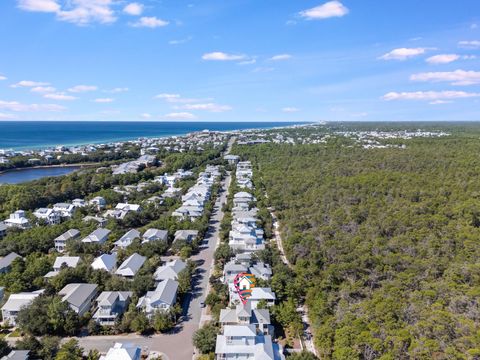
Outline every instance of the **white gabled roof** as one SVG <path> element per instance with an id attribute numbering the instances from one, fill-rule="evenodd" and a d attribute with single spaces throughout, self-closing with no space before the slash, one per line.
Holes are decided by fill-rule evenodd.
<path id="1" fill-rule="evenodd" d="M 110 272 L 114 269 L 116 265 L 116 261 L 117 257 L 116 253 L 112 253 L 114 254 L 103 254 L 98 257 L 92 262 L 91 266 L 93 269 L 100 270 L 105 270 L 109 272 Z"/>

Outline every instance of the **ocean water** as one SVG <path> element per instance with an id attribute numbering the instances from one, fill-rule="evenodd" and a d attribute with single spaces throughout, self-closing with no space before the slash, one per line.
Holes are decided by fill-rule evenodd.
<path id="1" fill-rule="evenodd" d="M 130 140 L 142 137 L 161 137 L 186 134 L 194 131 L 209 130 L 223 131 L 259 128 L 268 128 L 293 125 L 301 123 L 273 122 L 144 122 L 115 122 L 97 121 L 93 122 L 71 121 L 0 121 L 0 149 L 14 149 L 18 150 L 33 149 L 40 149 L 60 145 L 68 146 L 95 143 L 101 143 Z"/>

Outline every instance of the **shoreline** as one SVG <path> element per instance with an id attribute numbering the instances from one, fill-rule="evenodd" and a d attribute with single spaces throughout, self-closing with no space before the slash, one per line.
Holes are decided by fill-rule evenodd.
<path id="1" fill-rule="evenodd" d="M 0 150 L 10 150 L 24 152 L 37 152 L 54 148 L 58 146 L 72 147 L 93 146 L 103 144 L 110 145 L 108 144 L 123 143 L 143 139 L 161 139 L 186 136 L 195 133 L 201 133 L 203 130 L 195 130 L 191 131 L 159 135 L 147 135 L 130 137 L 126 138 L 110 139 L 86 142 L 79 142 L 50 144 L 28 147 L 9 148 L 7 147 L 4 148 L 0 147 Z M 313 125 L 317 123 L 311 122 L 299 122 L 294 124 L 293 122 L 287 122 L 285 126 L 279 126 L 279 122 L 272 122 L 272 126 L 264 126 L 240 129 L 224 130 L 216 130 L 204 129 L 214 132 L 225 133 L 274 129 Z M 216 123 L 214 122 L 198 122 L 206 125 Z M 115 121 L 111 121 L 111 123 L 115 123 Z"/>
<path id="2" fill-rule="evenodd" d="M 28 167 L 16 168 L 4 170 L 0 171 L 0 175 L 6 174 L 7 173 L 18 172 L 33 169 L 42 169 L 57 168 L 61 168 L 78 167 L 79 169 L 83 168 L 92 167 L 99 165 L 101 163 L 80 163 L 76 164 L 69 164 L 47 165 L 40 165 Z"/>

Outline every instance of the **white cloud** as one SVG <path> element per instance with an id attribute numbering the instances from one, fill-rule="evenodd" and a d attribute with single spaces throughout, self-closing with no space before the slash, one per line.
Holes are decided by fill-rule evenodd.
<path id="1" fill-rule="evenodd" d="M 392 92 L 385 94 L 382 98 L 387 101 L 398 100 L 428 100 L 432 101 L 439 100 L 452 99 L 465 98 L 480 97 L 480 93 L 472 93 L 461 91 L 419 91 L 417 92 Z"/>
<path id="2" fill-rule="evenodd" d="M 264 73 L 271 72 L 275 70 L 275 68 L 271 67 L 257 67 L 251 71 L 254 73 Z"/>
<path id="3" fill-rule="evenodd" d="M 48 112 L 53 111 L 51 112 L 62 111 L 66 109 L 66 108 L 62 106 L 54 104 L 25 104 L 15 101 L 6 101 L 0 100 L 0 109 L 2 109 L 17 112 L 35 112 L 44 111 Z"/>
<path id="4" fill-rule="evenodd" d="M 427 49 L 425 48 L 397 48 L 381 56 L 380 59 L 387 60 L 400 60 L 402 61 L 425 53 Z"/>
<path id="5" fill-rule="evenodd" d="M 430 64 L 445 64 L 453 62 L 461 58 L 460 57 L 460 56 L 456 54 L 442 54 L 438 55 L 435 55 L 430 57 L 426 59 L 426 62 Z"/>
<path id="6" fill-rule="evenodd" d="M 193 103 L 198 102 L 205 101 L 205 99 L 185 98 L 181 97 L 179 94 L 163 93 L 159 94 L 154 97 L 156 99 L 161 99 L 167 102 L 172 103 Z"/>
<path id="7" fill-rule="evenodd" d="M 55 92 L 56 90 L 56 88 L 49 86 L 38 86 L 31 88 L 30 92 L 41 93 L 46 93 Z"/>
<path id="8" fill-rule="evenodd" d="M 138 22 L 132 23 L 129 24 L 133 27 L 141 27 L 154 28 L 167 26 L 170 22 L 163 20 L 156 17 L 141 17 Z"/>
<path id="9" fill-rule="evenodd" d="M 348 8 L 343 5 L 340 1 L 330 1 L 326 3 L 313 8 L 302 11 L 299 14 L 300 16 L 309 20 L 324 19 L 334 17 L 341 17 L 345 15 L 349 12 Z"/>
<path id="10" fill-rule="evenodd" d="M 98 103 L 110 103 L 114 101 L 114 99 L 112 98 L 97 98 L 93 100 L 93 102 Z"/>
<path id="11" fill-rule="evenodd" d="M 292 58 L 292 55 L 288 54 L 279 54 L 274 56 L 269 59 L 271 61 L 281 61 L 288 60 Z"/>
<path id="12" fill-rule="evenodd" d="M 445 104 L 452 103 L 452 101 L 444 100 L 436 100 L 429 102 L 430 105 L 434 105 Z"/>
<path id="13" fill-rule="evenodd" d="M 20 87 L 32 87 L 45 86 L 49 85 L 49 83 L 43 82 L 39 82 L 24 80 L 23 80 L 19 82 L 11 85 L 11 87 L 15 88 Z"/>
<path id="14" fill-rule="evenodd" d="M 478 40 L 475 40 L 471 41 L 462 41 L 458 42 L 458 46 L 462 48 L 472 49 L 476 49 L 480 48 L 480 41 Z"/>
<path id="15" fill-rule="evenodd" d="M 0 81 L 5 80 L 8 78 L 2 75 L 0 75 Z"/>
<path id="16" fill-rule="evenodd" d="M 65 94 L 66 93 L 48 93 L 43 96 L 45 98 L 46 98 L 59 101 L 69 101 L 77 99 L 77 97 Z"/>
<path id="17" fill-rule="evenodd" d="M 222 52 L 210 52 L 212 53 L 207 53 L 202 56 L 203 61 L 204 60 L 211 61 L 237 61 L 247 59 L 247 55 L 230 54 Z"/>
<path id="18" fill-rule="evenodd" d="M 197 110 L 213 112 L 223 112 L 228 111 L 233 109 L 230 106 L 226 105 L 222 105 L 214 103 L 200 103 L 198 104 L 187 104 L 180 107 L 179 106 L 180 109 L 191 110 Z"/>
<path id="19" fill-rule="evenodd" d="M 251 65 L 256 63 L 258 61 L 254 58 L 252 58 L 252 59 L 239 62 L 238 61 L 238 65 Z"/>
<path id="20" fill-rule="evenodd" d="M 184 120 L 189 120 L 196 119 L 196 117 L 194 114 L 187 112 L 174 112 L 164 115 L 163 117 L 167 119 Z"/>
<path id="21" fill-rule="evenodd" d="M 188 37 L 183 39 L 171 40 L 169 42 L 170 45 L 178 45 L 186 43 L 192 40 L 194 38 L 191 36 Z"/>
<path id="22" fill-rule="evenodd" d="M 68 89 L 69 92 L 77 93 L 81 93 L 95 91 L 99 88 L 97 86 L 87 85 L 77 85 Z"/>
<path id="23" fill-rule="evenodd" d="M 18 7 L 23 10 L 27 11 L 36 12 L 46 12 L 55 13 L 60 10 L 60 6 L 56 0 L 18 0 Z"/>
<path id="24" fill-rule="evenodd" d="M 134 3 L 130 3 L 123 8 L 123 12 L 129 15 L 136 16 L 138 16 L 142 14 L 144 9 L 144 5 L 136 2 L 132 2 Z"/>
<path id="25" fill-rule="evenodd" d="M 289 113 L 293 113 L 298 112 L 301 110 L 295 107 L 284 107 L 283 109 L 282 107 L 282 112 Z"/>
<path id="26" fill-rule="evenodd" d="M 1 113 L 0 114 L 0 120 L 13 120 L 18 118 L 15 114 Z"/>
<path id="27" fill-rule="evenodd" d="M 128 92 L 129 90 L 129 88 L 127 87 L 116 87 L 118 88 L 114 88 L 110 90 L 106 90 L 105 92 L 112 93 L 117 93 Z"/>
<path id="28" fill-rule="evenodd" d="M 473 30 L 478 28 L 478 24 L 474 23 L 473 22 L 470 26 L 470 30 L 471 28 Z"/>
<path id="29" fill-rule="evenodd" d="M 67 4 L 70 6 L 56 12 L 58 19 L 64 21 L 73 23 L 77 25 L 87 25 L 91 23 L 96 23 L 107 24 L 115 22 L 117 18 L 113 9 L 111 8 L 114 4 L 114 0 L 72 0 Z"/>
<path id="30" fill-rule="evenodd" d="M 144 119 L 148 119 L 152 118 L 152 115 L 148 113 L 143 113 L 139 116 Z"/>
<path id="31" fill-rule="evenodd" d="M 474 71 L 456 70 L 449 72 L 430 72 L 414 74 L 410 76 L 410 80 L 414 81 L 431 82 L 449 82 L 453 85 L 461 85 L 459 86 L 478 84 L 480 83 L 480 72 Z"/>

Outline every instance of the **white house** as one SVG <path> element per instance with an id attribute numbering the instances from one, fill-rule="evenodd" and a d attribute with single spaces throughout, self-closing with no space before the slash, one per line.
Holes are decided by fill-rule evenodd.
<path id="1" fill-rule="evenodd" d="M 134 253 L 123 262 L 119 267 L 115 273 L 115 274 L 128 278 L 133 278 L 139 270 L 143 265 L 147 258 L 136 253 Z"/>
<path id="2" fill-rule="evenodd" d="M 157 311 L 168 311 L 175 304 L 177 295 L 178 287 L 178 282 L 174 280 L 168 279 L 159 283 L 154 291 L 148 291 L 145 296 L 140 298 L 137 304 L 137 308 L 143 309 L 148 317 L 150 317 Z"/>
<path id="3" fill-rule="evenodd" d="M 129 344 L 115 343 L 113 347 L 109 349 L 105 356 L 101 356 L 99 360 L 141 360 L 141 348 L 133 344 Z"/>
<path id="4" fill-rule="evenodd" d="M 61 270 L 63 266 L 69 267 L 72 268 L 76 268 L 78 264 L 79 264 L 81 260 L 80 257 L 76 256 L 58 256 L 55 261 L 53 267 L 53 271 L 48 272 L 45 276 L 46 278 L 50 278 L 56 276 Z"/>
<path id="5" fill-rule="evenodd" d="M 142 239 L 142 243 L 146 243 L 154 241 L 162 241 L 167 242 L 168 240 L 168 231 L 166 230 L 161 230 L 155 229 L 151 228 L 153 229 L 149 229 L 143 234 Z"/>
<path id="6" fill-rule="evenodd" d="M 284 360 L 283 351 L 279 345 L 273 342 L 270 335 L 265 335 L 257 334 L 256 327 L 252 324 L 246 325 L 226 325 L 223 329 L 223 334 L 217 336 L 215 352 L 216 359 L 261 360 Z"/>
<path id="7" fill-rule="evenodd" d="M 107 240 L 109 235 L 111 231 L 107 229 L 99 228 L 94 231 L 82 240 L 83 243 L 97 243 L 102 244 Z"/>
<path id="8" fill-rule="evenodd" d="M 10 295 L 6 303 L 1 307 L 3 322 L 7 323 L 12 326 L 16 326 L 16 320 L 18 313 L 22 308 L 27 307 L 33 302 L 33 300 L 44 292 L 44 290 L 40 290 L 32 292 L 24 292 Z"/>
<path id="9" fill-rule="evenodd" d="M 105 291 L 100 294 L 96 300 L 98 308 L 93 317 L 96 322 L 103 326 L 110 326 L 114 325 L 116 320 L 126 309 L 128 305 L 130 299 L 132 295 L 132 291 Z"/>
<path id="10" fill-rule="evenodd" d="M 118 240 L 114 243 L 115 247 L 122 248 L 124 249 L 131 245 L 134 240 L 140 238 L 141 235 L 139 231 L 135 229 L 131 229 L 126 233 Z"/>
<path id="11" fill-rule="evenodd" d="M 176 259 L 165 264 L 157 268 L 154 274 L 154 278 L 157 283 L 161 282 L 161 281 L 169 279 L 173 280 L 177 280 L 180 272 L 186 268 L 186 263 L 179 259 Z"/>
<path id="12" fill-rule="evenodd" d="M 263 300 L 266 302 L 267 306 L 273 306 L 276 300 L 276 296 L 274 292 L 269 288 L 265 288 L 255 287 L 254 289 L 253 287 L 249 300 L 251 303 L 252 309 L 257 309 L 257 306 L 259 302 Z"/>
<path id="13" fill-rule="evenodd" d="M 108 272 L 113 272 L 116 266 L 117 254 L 115 253 L 111 253 L 113 254 L 103 254 L 96 258 L 94 260 L 91 265 L 92 268 L 96 270 L 104 270 Z"/>
<path id="14" fill-rule="evenodd" d="M 61 222 L 61 218 L 59 213 L 56 211 L 52 209 L 48 208 L 40 208 L 36 210 L 35 210 L 33 214 L 36 218 L 40 220 L 44 220 L 47 224 L 51 225 L 58 224 Z"/>
<path id="15" fill-rule="evenodd" d="M 97 294 L 97 284 L 72 283 L 65 286 L 58 294 L 58 295 L 62 297 L 62 301 L 67 302 L 71 309 L 75 311 L 79 316 L 83 316 L 86 312 L 90 310 L 92 304 Z"/>
<path id="16" fill-rule="evenodd" d="M 71 229 L 54 239 L 54 241 L 55 249 L 59 252 L 64 252 L 66 248 L 67 241 L 77 239 L 80 235 L 80 231 L 76 229 Z"/>
<path id="17" fill-rule="evenodd" d="M 71 218 L 74 214 L 75 210 L 75 206 L 73 204 L 67 203 L 56 203 L 55 205 L 54 203 L 53 209 L 60 214 L 61 217 L 66 218 Z"/>
<path id="18" fill-rule="evenodd" d="M 99 196 L 95 197 L 88 202 L 88 204 L 94 207 L 99 211 L 105 208 L 106 204 L 107 204 L 105 199 L 103 197 Z"/>
<path id="19" fill-rule="evenodd" d="M 27 229 L 31 227 L 30 223 L 26 217 L 25 215 L 25 211 L 21 210 L 17 210 L 12 214 L 10 214 L 10 217 L 4 221 L 5 225 L 8 227 L 15 227 L 21 229 Z"/>

